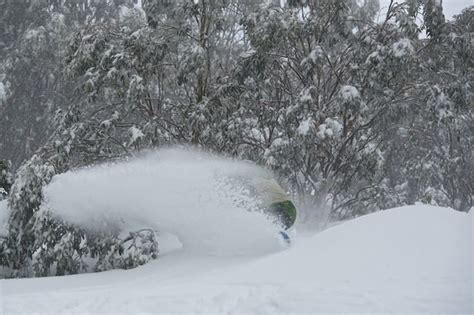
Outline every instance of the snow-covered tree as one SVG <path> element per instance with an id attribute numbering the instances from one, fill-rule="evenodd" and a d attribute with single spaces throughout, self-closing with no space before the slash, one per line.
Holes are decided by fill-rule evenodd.
<path id="1" fill-rule="evenodd" d="M 392 166 L 392 175 L 397 172 L 403 176 L 390 176 L 393 182 L 406 187 L 406 203 L 412 203 L 419 200 L 429 203 L 450 206 L 456 209 L 467 211 L 472 207 L 474 188 L 472 184 L 474 176 L 472 149 L 474 141 L 473 130 L 474 115 L 472 110 L 473 100 L 472 72 L 473 64 L 473 55 L 465 52 L 473 50 L 472 43 L 473 30 L 470 21 L 473 15 L 472 7 L 465 10 L 451 22 L 447 23 L 435 39 L 423 40 L 424 46 L 419 55 L 420 70 L 414 83 L 417 87 L 417 96 L 409 110 L 410 117 L 400 124 L 398 133 L 391 143 L 399 143 L 392 148 L 398 155 L 393 154 L 389 162 Z M 400 161 L 395 163 L 394 156 Z"/>
<path id="2" fill-rule="evenodd" d="M 122 1 L 120 6 L 111 2 L 97 2 L 92 8 L 87 1 L 74 3 L 60 1 L 51 6 L 44 2 L 34 3 L 51 14 L 45 14 L 46 26 L 32 27 L 27 28 L 34 36 L 35 47 L 27 53 L 42 52 L 30 57 L 25 64 L 32 62 L 44 62 L 34 66 L 42 72 L 50 72 L 50 77 L 55 76 L 55 84 L 51 85 L 51 90 L 44 86 L 36 87 L 46 94 L 45 100 L 52 104 L 45 117 L 54 129 L 49 132 L 51 136 L 35 155 L 22 165 L 15 175 L 11 193 L 8 201 L 11 212 L 8 237 L 2 244 L 0 256 L 3 264 L 9 267 L 16 276 L 33 275 L 41 276 L 55 274 L 60 275 L 80 272 L 86 269 L 103 269 L 83 263 L 85 256 L 96 260 L 99 267 L 100 257 L 116 251 L 119 246 L 123 246 L 132 240 L 131 250 L 118 252 L 110 261 L 114 266 L 129 267 L 141 264 L 148 259 L 155 257 L 158 249 L 156 237 L 137 232 L 123 241 L 119 236 L 120 231 L 114 231 L 106 235 L 96 235 L 52 216 L 46 208 L 41 208 L 43 200 L 42 190 L 50 181 L 54 175 L 67 171 L 73 166 L 82 165 L 90 161 L 77 155 L 77 147 L 82 146 L 83 152 L 92 152 L 97 148 L 91 145 L 92 138 L 98 135 L 91 125 L 84 124 L 84 115 L 78 108 L 78 102 L 70 107 L 62 106 L 54 95 L 60 93 L 66 87 L 60 78 L 72 84 L 62 72 L 62 59 L 66 55 L 65 44 L 66 36 L 60 32 L 67 28 L 64 22 L 64 15 L 77 18 L 78 23 L 67 29 L 69 33 L 86 21 L 96 26 L 106 20 L 113 24 L 130 16 L 131 8 L 130 2 Z M 20 88 L 16 89 L 9 83 L 9 98 L 4 113 L 11 110 L 20 115 L 13 105 L 18 99 L 13 93 L 22 94 Z M 17 72 L 16 65 L 6 76 L 8 80 L 21 80 L 23 73 Z M 58 46 L 54 56 L 42 56 L 51 49 L 53 44 Z M 27 104 L 35 110 L 42 110 L 37 103 Z M 137 139 L 141 135 L 132 128 L 129 128 Z M 13 9 L 15 4 L 7 2 L 6 9 Z M 42 75 L 36 79 L 42 84 L 46 81 Z M 45 135 L 44 123 L 37 125 Z M 30 90 L 33 96 L 37 95 L 39 90 Z M 29 89 L 25 81 L 22 89 Z M 61 94 L 61 101 L 69 100 Z M 52 116 L 52 109 L 59 108 Z M 51 25 L 52 29 L 47 29 L 53 22 L 58 24 Z M 40 145 L 43 140 L 36 138 Z M 46 38 L 54 41 L 42 41 Z M 17 40 L 22 44 L 22 38 Z"/>
<path id="3" fill-rule="evenodd" d="M 9 171 L 10 163 L 11 162 L 7 161 L 0 160 L 0 201 L 4 199 L 8 194 L 10 190 L 12 180 L 12 176 L 10 172 Z"/>
<path id="4" fill-rule="evenodd" d="M 233 100 L 238 106 L 219 128 L 226 138 L 226 142 L 243 156 L 253 158 L 272 167 L 291 182 L 296 194 L 319 208 L 332 207 L 334 213 L 352 208 L 367 211 L 377 208 L 378 182 L 382 179 L 381 145 L 387 132 L 402 117 L 404 106 L 408 101 L 415 64 L 414 20 L 403 5 L 390 7 L 385 23 L 377 24 L 370 19 L 363 21 L 354 18 L 362 8 L 352 1 L 306 1 L 301 3 L 292 1 L 289 6 L 269 4 L 244 18 L 244 25 L 252 47 L 242 58 L 235 78 Z M 359 214 L 350 210 L 351 215 Z"/>
<path id="5" fill-rule="evenodd" d="M 122 9 L 133 6 L 133 0 L 111 0 L 97 1 L 79 0 L 75 1 L 59 0 L 18 1 L 7 0 L 0 2 L 0 133 L 9 137 L 0 137 L 0 159 L 8 159 L 12 161 L 12 166 L 15 171 L 23 161 L 31 157 L 37 149 L 47 142 L 49 135 L 53 132 L 51 119 L 58 108 L 66 108 L 73 97 L 73 83 L 64 76 L 64 58 L 71 33 L 83 27 L 106 20 L 117 19 Z"/>

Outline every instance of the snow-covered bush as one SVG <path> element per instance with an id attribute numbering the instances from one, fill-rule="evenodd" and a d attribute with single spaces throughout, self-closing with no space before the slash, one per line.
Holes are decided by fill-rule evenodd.
<path id="1" fill-rule="evenodd" d="M 154 231 L 144 230 L 130 233 L 126 238 L 122 239 L 118 235 L 127 232 L 116 229 L 110 229 L 106 232 L 98 233 L 90 231 L 53 216 L 48 209 L 41 206 L 44 200 L 43 189 L 52 179 L 55 174 L 54 160 L 48 161 L 36 155 L 23 165 L 17 173 L 8 201 L 11 209 L 7 237 L 0 247 L 0 262 L 14 272 L 14 276 L 43 276 L 72 274 L 88 271 L 100 271 L 115 268 L 133 268 L 157 257 L 158 249 L 158 243 Z"/>
<path id="2" fill-rule="evenodd" d="M 93 247 L 92 253 L 98 255 L 98 261 L 94 269 L 97 271 L 117 268 L 130 269 L 146 263 L 152 259 L 156 259 L 159 251 L 158 246 L 158 242 L 156 236 L 155 231 L 146 229 L 129 233 L 124 239 L 120 239 L 113 244 L 109 250 L 105 251 L 101 248 L 97 248 L 97 250 Z"/>

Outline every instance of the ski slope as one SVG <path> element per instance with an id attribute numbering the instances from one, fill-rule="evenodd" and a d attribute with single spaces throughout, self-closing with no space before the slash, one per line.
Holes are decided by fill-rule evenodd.
<path id="1" fill-rule="evenodd" d="M 338 225 L 313 236 L 298 238 L 291 248 L 270 254 L 240 255 L 214 255 L 210 253 L 187 252 L 185 246 L 176 247 L 176 239 L 169 237 L 162 240 L 164 246 L 174 250 L 163 253 L 160 258 L 144 266 L 128 271 L 119 270 L 100 273 L 50 278 L 1 280 L 0 314 L 37 313 L 156 313 L 279 314 L 302 313 L 408 313 L 471 314 L 473 298 L 472 281 L 472 214 L 459 213 L 450 209 L 419 205 L 393 209 L 369 215 Z"/>

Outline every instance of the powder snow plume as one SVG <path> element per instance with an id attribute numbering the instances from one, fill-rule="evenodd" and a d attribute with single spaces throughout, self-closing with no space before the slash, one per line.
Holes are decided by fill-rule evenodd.
<path id="1" fill-rule="evenodd" d="M 279 249 L 280 245 L 277 239 L 278 229 L 265 215 L 257 211 L 251 211 L 257 204 L 243 189 L 231 184 L 229 179 L 252 175 L 267 174 L 265 170 L 249 163 L 227 159 L 190 149 L 171 148 L 146 153 L 126 161 L 95 166 L 72 171 L 56 176 L 44 190 L 45 201 L 42 207 L 63 219 L 86 228 L 99 230 L 117 226 L 126 231 L 131 231 L 146 228 L 157 229 L 161 234 L 170 233 L 177 237 L 186 251 L 196 251 L 219 255 L 240 255 L 272 252 Z"/>

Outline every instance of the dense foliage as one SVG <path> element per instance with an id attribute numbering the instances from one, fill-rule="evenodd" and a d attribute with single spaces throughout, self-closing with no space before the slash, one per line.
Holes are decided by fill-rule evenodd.
<path id="1" fill-rule="evenodd" d="M 12 181 L 10 172 L 9 171 L 9 162 L 2 160 L 0 160 L 0 201 L 4 199 L 5 199 L 9 192 L 11 187 L 11 181 Z"/>
<path id="2" fill-rule="evenodd" d="M 374 18 L 379 12 L 378 1 L 326 0 L 286 1 L 219 0 L 143 1 L 141 7 L 131 1 L 45 1 L 24 2 L 2 1 L 0 12 L 22 18 L 0 20 L 0 128 L 0 158 L 10 158 L 18 168 L 8 201 L 12 212 L 9 223 L 9 236 L 2 246 L 0 260 L 16 275 L 40 275 L 77 273 L 88 268 L 85 257 L 94 258 L 94 270 L 133 267 L 157 256 L 158 244 L 153 231 L 128 231 L 124 238 L 121 231 L 98 235 L 53 218 L 41 207 L 42 189 L 54 176 L 72 168 L 132 155 L 140 149 L 178 143 L 192 144 L 222 154 L 252 160 L 273 170 L 288 186 L 306 223 L 314 224 L 328 214 L 335 219 L 344 219 L 391 207 L 422 202 L 468 211 L 473 205 L 474 186 L 473 37 L 474 8 L 467 8 L 452 21 L 445 21 L 440 1 L 428 0 L 392 1 L 383 20 L 376 22 Z"/>

